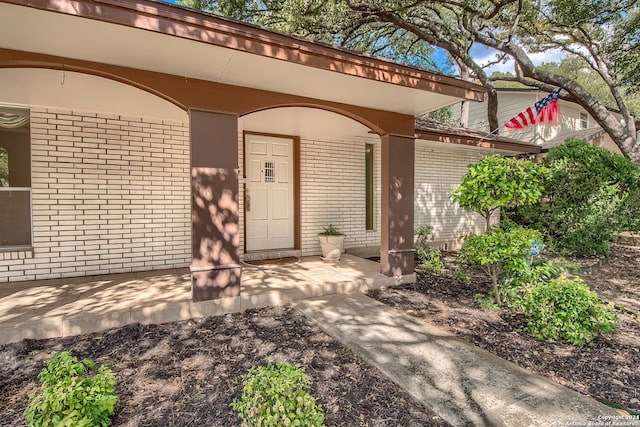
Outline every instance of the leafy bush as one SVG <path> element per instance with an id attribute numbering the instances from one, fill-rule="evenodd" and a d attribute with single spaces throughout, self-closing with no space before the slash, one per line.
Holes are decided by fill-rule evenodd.
<path id="1" fill-rule="evenodd" d="M 429 242 L 433 240 L 432 227 L 428 225 L 423 225 L 415 229 L 416 238 L 415 247 L 417 255 L 422 265 L 425 269 L 427 271 L 434 274 L 441 274 L 444 270 L 444 264 L 441 258 L 441 254 L 439 250 L 431 246 Z"/>
<path id="2" fill-rule="evenodd" d="M 469 278 L 467 274 L 463 269 L 459 268 L 456 268 L 452 270 L 452 276 L 456 282 L 457 283 L 461 285 L 465 285 L 469 283 Z"/>
<path id="3" fill-rule="evenodd" d="M 243 392 L 240 399 L 235 399 L 231 405 L 243 421 L 242 426 L 324 426 L 324 415 L 321 407 L 307 391 L 310 387 L 311 381 L 305 373 L 303 368 L 280 362 L 264 366 L 251 368 L 243 377 Z"/>
<path id="4" fill-rule="evenodd" d="M 562 274 L 575 269 L 574 264 L 562 259 L 557 260 L 537 262 L 532 264 L 526 263 L 522 265 L 519 269 L 508 270 L 502 280 L 502 293 L 508 307 L 515 310 L 524 310 L 526 302 L 527 292 L 534 286 L 560 277 Z"/>
<path id="5" fill-rule="evenodd" d="M 545 233 L 548 240 L 561 253 L 575 255 L 607 255 L 609 251 L 609 242 L 614 234 L 619 232 L 640 230 L 640 169 L 628 160 L 603 148 L 595 147 L 584 141 L 569 138 L 565 143 L 551 149 L 544 162 L 551 172 L 544 186 L 544 195 L 537 203 L 526 206 L 521 205 L 508 212 L 509 217 L 520 224 L 535 228 Z"/>
<path id="6" fill-rule="evenodd" d="M 67 426 L 80 427 L 107 426 L 111 425 L 111 420 L 118 397 L 115 392 L 115 381 L 113 372 L 102 365 L 95 376 L 88 376 L 90 370 L 95 370 L 95 365 L 92 360 L 86 359 L 80 362 L 68 350 L 61 353 L 54 352 L 48 362 L 47 366 L 40 373 L 38 378 L 42 384 L 39 390 L 31 396 L 31 400 L 24 414 L 30 426 L 44 427 L 51 426 Z"/>
<path id="7" fill-rule="evenodd" d="M 526 308 L 527 330 L 534 337 L 540 339 L 563 339 L 573 344 L 580 345 L 590 342 L 601 332 L 605 333 L 614 330 L 617 320 L 616 314 L 599 300 L 595 292 L 591 291 L 581 279 L 577 277 L 572 280 L 561 278 L 554 279 L 549 282 L 536 284 L 531 289 L 526 298 Z"/>
<path id="8" fill-rule="evenodd" d="M 489 295 L 480 294 L 480 293 L 474 295 L 474 301 L 482 310 L 489 311 L 499 310 L 500 307 L 497 305 L 492 294 L 494 293 L 489 291 Z"/>
<path id="9" fill-rule="evenodd" d="M 505 223 L 492 227 L 487 233 L 480 235 L 469 235 L 465 237 L 465 242 L 460 252 L 460 260 L 469 265 L 479 266 L 491 278 L 494 297 L 498 305 L 502 305 L 501 294 L 500 278 L 504 270 L 514 271 L 525 268 L 528 262 L 526 258 L 533 241 L 540 238 L 539 232 L 521 227 L 511 223 Z"/>
<path id="10" fill-rule="evenodd" d="M 530 161 L 495 155 L 483 157 L 477 164 L 469 166 L 469 171 L 463 178 L 461 185 L 452 192 L 452 199 L 460 205 L 464 210 L 476 212 L 483 216 L 486 222 L 486 231 L 489 231 L 491 215 L 499 209 L 515 205 L 529 205 L 537 202 L 542 195 L 544 188 L 544 179 L 549 174 L 546 168 Z"/>

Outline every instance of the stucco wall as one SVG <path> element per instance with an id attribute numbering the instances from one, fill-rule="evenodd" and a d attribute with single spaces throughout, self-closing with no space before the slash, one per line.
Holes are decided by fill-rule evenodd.
<path id="1" fill-rule="evenodd" d="M 416 227 L 422 225 L 432 225 L 435 234 L 434 243 L 441 248 L 452 249 L 458 249 L 462 241 L 460 237 L 466 234 L 483 232 L 485 225 L 485 219 L 477 214 L 467 212 L 451 201 L 450 194 L 460 183 L 463 176 L 467 173 L 469 164 L 476 163 L 483 155 L 492 154 L 487 151 L 477 149 L 459 148 L 450 144 L 428 143 L 417 143 L 415 161 L 415 200 L 414 215 Z M 495 213 L 493 221 L 499 221 L 499 215 Z"/>
<path id="2" fill-rule="evenodd" d="M 190 262 L 190 208 L 188 127 L 184 123 L 102 114 L 74 112 L 62 109 L 33 108 L 31 112 L 33 251 L 0 252 L 0 281 L 26 280 L 133 271 L 187 266 Z"/>

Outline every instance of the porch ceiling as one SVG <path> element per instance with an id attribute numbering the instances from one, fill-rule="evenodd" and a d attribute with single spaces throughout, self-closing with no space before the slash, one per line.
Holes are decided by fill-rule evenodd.
<path id="1" fill-rule="evenodd" d="M 129 67 L 181 76 L 313 98 L 405 114 L 418 115 L 464 99 L 482 100 L 483 92 L 479 86 L 405 66 L 282 35 L 233 21 L 226 20 L 151 1 L 126 2 L 115 0 L 81 0 L 60 2 L 52 0 L 0 0 L 0 47 Z"/>

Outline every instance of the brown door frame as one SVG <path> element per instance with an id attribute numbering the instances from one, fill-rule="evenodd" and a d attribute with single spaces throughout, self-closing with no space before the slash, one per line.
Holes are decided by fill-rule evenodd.
<path id="1" fill-rule="evenodd" d="M 300 203 L 301 199 L 300 180 L 300 136 L 272 133 L 249 131 L 243 130 L 243 174 L 242 178 L 243 198 L 244 207 L 243 212 L 243 229 L 244 243 L 243 252 L 247 254 L 247 222 L 246 199 L 246 182 L 247 174 L 246 159 L 247 155 L 246 146 L 247 135 L 267 136 L 292 140 L 293 144 L 294 194 L 293 193 L 294 213 L 294 250 L 301 250 L 301 214 Z"/>

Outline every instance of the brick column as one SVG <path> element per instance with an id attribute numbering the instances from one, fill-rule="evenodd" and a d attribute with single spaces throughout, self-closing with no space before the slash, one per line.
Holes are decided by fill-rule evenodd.
<path id="1" fill-rule="evenodd" d="M 190 110 L 191 184 L 192 206 L 192 262 L 191 267 L 193 301 L 199 301 L 238 296 L 240 292 L 241 269 L 239 264 L 238 151 L 237 117 L 233 115 L 195 110 Z"/>
<path id="2" fill-rule="evenodd" d="M 394 135 L 385 135 L 380 138 L 382 143 L 381 156 L 381 272 L 388 276 L 394 276 L 412 274 L 415 266 L 414 255 L 414 168 L 415 142 L 413 138 Z"/>

